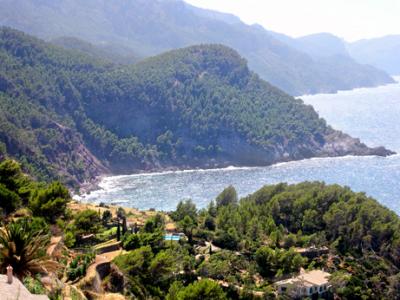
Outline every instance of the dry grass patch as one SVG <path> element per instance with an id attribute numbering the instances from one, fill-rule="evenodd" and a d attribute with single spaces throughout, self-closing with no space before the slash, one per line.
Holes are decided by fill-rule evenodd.
<path id="1" fill-rule="evenodd" d="M 156 215 L 158 213 L 155 211 L 144 211 L 133 208 L 124 207 L 112 205 L 108 205 L 105 207 L 101 207 L 98 205 L 87 203 L 83 203 L 76 201 L 72 201 L 68 204 L 68 208 L 72 211 L 73 214 L 89 209 L 93 210 L 98 211 L 102 214 L 104 211 L 109 210 L 112 214 L 114 218 L 117 214 L 117 210 L 120 208 L 123 208 L 126 214 L 127 222 L 132 223 L 136 223 L 139 225 L 143 225 L 147 219 Z"/>

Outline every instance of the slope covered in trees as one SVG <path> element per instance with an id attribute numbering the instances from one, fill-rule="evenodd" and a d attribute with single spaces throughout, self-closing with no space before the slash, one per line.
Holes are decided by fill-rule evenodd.
<path id="1" fill-rule="evenodd" d="M 137 212 L 141 220 L 146 215 L 145 222 L 128 230 L 126 219 L 129 215 L 123 209 L 101 205 L 92 209 L 72 203 L 67 189 L 58 182 L 47 184 L 34 181 L 23 173 L 17 162 L 3 159 L 0 163 L 0 232 L 0 269 L 3 273 L 11 263 L 17 276 L 21 278 L 30 290 L 55 296 L 63 294 L 69 285 L 84 277 L 95 256 L 91 251 L 119 239 L 124 250 L 111 261 L 110 268 L 105 268 L 93 285 L 87 279 L 84 284 L 75 285 L 89 295 L 101 284 L 103 293 L 119 293 L 130 299 L 266 299 L 287 299 L 287 295 L 276 296 L 274 282 L 299 274 L 301 268 L 308 270 L 323 269 L 331 274 L 329 281 L 331 287 L 329 295 L 343 299 L 398 299 L 400 288 L 400 219 L 396 214 L 362 193 L 355 193 L 348 188 L 316 182 L 308 182 L 292 185 L 283 183 L 264 187 L 252 194 L 239 200 L 234 186 L 227 187 L 207 208 L 199 210 L 191 200 L 180 202 L 175 211 L 168 214 L 153 212 Z M 171 226 L 171 218 L 179 231 L 186 235 L 178 241 L 168 241 L 164 238 L 167 221 Z M 45 274 L 62 280 L 63 284 L 50 284 L 47 291 L 36 275 Z M 55 237 L 69 249 L 60 246 L 59 254 L 52 255 L 45 251 L 50 245 L 50 236 Z M 88 242 L 84 237 L 90 233 L 94 237 Z M 87 254 L 81 254 L 82 246 L 87 250 Z M 304 250 L 311 249 L 312 255 L 308 255 Z"/>
<path id="2" fill-rule="evenodd" d="M 305 47 L 298 47 L 291 45 L 291 38 L 283 42 L 272 33 L 257 25 L 251 26 L 245 24 L 234 16 L 200 9 L 179 0 L 142 0 L 120 1 L 94 0 L 89 1 L 71 0 L 0 0 L 0 24 L 12 27 L 45 39 L 53 39 L 62 36 L 72 36 L 97 44 L 119 45 L 130 48 L 140 56 L 150 56 L 169 50 L 201 43 L 220 43 L 233 48 L 249 61 L 249 66 L 263 78 L 292 95 L 299 95 L 322 92 L 332 92 L 366 86 L 373 86 L 392 82 L 391 78 L 382 71 L 356 63 L 350 56 L 346 59 L 326 54 L 331 53 L 331 49 L 321 48 L 326 52 L 324 62 L 304 51 L 316 45 L 311 41 L 305 41 Z M 335 68 L 337 60 L 342 62 Z"/>
<path id="3" fill-rule="evenodd" d="M 333 294 L 341 299 L 397 299 L 399 293 L 400 221 L 397 215 L 362 193 L 354 193 L 348 188 L 316 182 L 307 182 L 294 185 L 281 184 L 263 187 L 253 194 L 238 200 L 234 187 L 228 187 L 205 209 L 198 211 L 192 201 L 181 202 L 171 216 L 194 244 L 207 241 L 224 249 L 204 254 L 204 259 L 197 265 L 196 274 L 229 283 L 232 286 L 240 286 L 242 291 L 262 291 L 272 299 L 270 284 L 291 274 L 296 274 L 301 267 L 308 269 L 323 269 L 333 275 L 330 279 Z M 309 248 L 317 249 L 327 248 L 329 252 L 306 258 L 297 250 Z M 262 275 L 262 280 L 258 279 L 257 274 Z"/>
<path id="4" fill-rule="evenodd" d="M 275 162 L 319 156 L 364 155 L 372 154 L 387 155 L 392 153 L 382 148 L 370 149 L 359 141 L 329 127 L 312 108 L 293 98 L 262 80 L 248 69 L 246 61 L 230 48 L 217 45 L 203 45 L 172 51 L 131 66 L 117 66 L 88 57 L 79 52 L 63 50 L 14 30 L 2 28 L 0 32 L 0 106 L 0 131 L 1 151 L 17 158 L 44 176 L 53 177 L 58 174 L 73 182 L 79 182 L 110 170 L 115 173 L 170 167 L 210 167 L 232 165 L 267 165 Z"/>
<path id="5" fill-rule="evenodd" d="M 115 258 L 114 263 L 123 272 L 126 287 L 124 291 L 127 295 L 147 298 L 156 297 L 162 298 L 169 289 L 168 299 L 198 299 L 177 297 L 193 285 L 199 285 L 198 278 L 209 278 L 223 287 L 228 299 L 294 299 L 289 295 L 276 296 L 274 282 L 298 274 L 301 267 L 309 270 L 322 269 L 331 274 L 329 281 L 332 288 L 326 299 L 337 297 L 341 299 L 397 299 L 399 294 L 400 224 L 398 216 L 362 193 L 354 193 L 350 189 L 318 182 L 306 182 L 295 185 L 280 184 L 272 186 L 266 186 L 253 194 L 239 200 L 234 187 L 227 187 L 206 209 L 198 210 L 192 200 L 181 202 L 170 216 L 178 223 L 178 229 L 185 233 L 187 240 L 162 243 L 160 235 L 165 227 L 160 214 L 147 223 L 138 233 L 126 233 L 123 238 L 124 248 L 130 252 Z M 305 255 L 304 249 L 316 251 L 314 255 Z M 315 249 L 325 249 L 321 254 Z M 159 271 L 155 277 L 155 267 Z"/>
<path id="6" fill-rule="evenodd" d="M 74 37 L 59 37 L 51 40 L 50 39 L 50 43 L 68 49 L 75 50 L 94 58 L 111 62 L 118 64 L 132 64 L 143 58 L 138 56 L 131 49 L 120 45 L 103 43 L 101 44 L 93 44 Z"/>

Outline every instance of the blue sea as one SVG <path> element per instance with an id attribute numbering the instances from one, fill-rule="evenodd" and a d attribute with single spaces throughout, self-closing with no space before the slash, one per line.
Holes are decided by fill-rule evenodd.
<path id="1" fill-rule="evenodd" d="M 112 203 L 142 209 L 153 208 L 166 211 L 175 209 L 178 201 L 191 198 L 199 208 L 204 207 L 220 193 L 226 187 L 233 184 L 241 197 L 254 192 L 264 185 L 282 182 L 295 183 L 303 181 L 324 181 L 328 183 L 335 183 L 351 187 L 355 191 L 364 192 L 400 215 L 400 155 L 396 155 L 385 158 L 372 156 L 366 157 L 317 158 L 273 165 L 268 167 L 240 168 L 231 167 L 223 169 L 203 170 L 196 170 L 106 177 L 99 183 L 100 189 L 76 198 L 83 201 Z M 360 139 L 369 146 L 383 146 L 396 152 L 400 153 L 400 83 L 374 88 L 364 88 L 340 92 L 336 94 L 322 94 L 299 97 L 307 104 L 311 104 L 326 121 L 334 127 Z M 400 77 L 396 77 L 396 81 L 400 81 Z"/>

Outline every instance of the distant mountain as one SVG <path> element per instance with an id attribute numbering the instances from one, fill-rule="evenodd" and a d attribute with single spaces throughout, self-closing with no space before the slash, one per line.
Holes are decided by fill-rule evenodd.
<path id="1" fill-rule="evenodd" d="M 382 148 L 370 149 L 359 141 L 329 127 L 313 109 L 265 82 L 249 70 L 245 60 L 232 49 L 219 45 L 202 45 L 172 51 L 130 66 L 110 64 L 73 50 L 65 50 L 12 29 L 0 28 L 0 149 L 0 158 L 8 155 L 19 159 L 34 174 L 38 174 L 43 178 L 53 178 L 58 176 L 71 185 L 81 183 L 98 175 L 110 172 L 118 174 L 144 170 L 175 168 L 212 167 L 234 165 L 267 165 L 272 163 L 318 156 L 367 155 L 371 154 L 386 155 L 392 153 Z"/>
<path id="2" fill-rule="evenodd" d="M 367 39 L 348 44 L 348 50 L 352 57 L 361 63 L 369 64 L 386 71 L 387 72 L 392 75 L 400 75 L 400 59 L 399 55 L 400 51 L 400 35 L 393 35 L 380 38 L 372 39 Z"/>
<path id="3" fill-rule="evenodd" d="M 293 38 L 284 34 L 278 33 L 272 31 L 268 31 L 269 34 L 280 41 L 298 50 L 307 54 L 313 58 L 318 59 L 322 57 L 343 56 L 349 56 L 346 46 L 347 46 L 345 41 L 329 33 L 323 33 L 313 34 L 297 38 Z"/>
<path id="4" fill-rule="evenodd" d="M 281 40 L 260 26 L 248 26 L 234 16 L 197 8 L 178 0 L 118 0 L 114 1 L 98 0 L 0 0 L 0 24 L 9 26 L 48 40 L 64 36 L 76 37 L 96 45 L 115 44 L 131 49 L 138 57 L 155 55 L 168 50 L 204 43 L 219 43 L 233 48 L 248 60 L 250 68 L 258 73 L 265 80 L 293 95 L 298 95 L 322 92 L 330 92 L 364 86 L 374 86 L 392 82 L 391 78 L 383 72 L 373 68 L 363 66 L 350 59 L 342 60 L 340 69 L 332 68 L 338 58 L 324 55 L 324 64 L 307 52 L 316 45 L 307 45 L 308 41 L 298 42 L 303 45 L 301 50 Z M 329 47 L 315 49 L 319 53 L 330 50 Z"/>
<path id="5" fill-rule="evenodd" d="M 347 43 L 343 40 L 329 33 L 324 33 L 314 34 L 298 38 L 293 38 L 286 35 L 269 31 L 270 34 L 280 41 L 285 43 L 293 48 L 310 56 L 319 66 L 324 72 L 325 79 L 329 82 L 329 85 L 323 85 L 324 83 L 320 81 L 320 85 L 326 92 L 336 92 L 330 87 L 334 86 L 336 87 L 341 86 L 340 90 L 352 89 L 357 82 L 357 87 L 374 86 L 374 83 L 379 82 L 383 76 L 388 76 L 382 71 L 377 70 L 374 66 L 366 64 L 350 67 L 355 62 L 353 58 L 349 53 L 347 47 Z M 319 92 L 316 90 L 311 90 L 311 94 Z M 343 74 L 339 78 L 337 74 Z M 391 78 L 388 82 L 394 82 Z"/>
<path id="6" fill-rule="evenodd" d="M 310 55 L 315 58 L 322 57 L 328 57 L 341 56 L 348 57 L 349 54 L 346 48 L 346 42 L 339 38 L 331 34 L 327 33 L 320 33 L 306 36 L 295 39 L 296 43 L 294 46 L 298 49 Z"/>
<path id="7" fill-rule="evenodd" d="M 198 16 L 216 20 L 226 22 L 224 23 L 233 24 L 238 24 L 242 23 L 242 22 L 239 17 L 236 16 L 232 14 L 226 13 L 222 13 L 220 12 L 202 8 L 196 7 L 186 3 L 186 8 L 190 10 L 195 14 Z"/>

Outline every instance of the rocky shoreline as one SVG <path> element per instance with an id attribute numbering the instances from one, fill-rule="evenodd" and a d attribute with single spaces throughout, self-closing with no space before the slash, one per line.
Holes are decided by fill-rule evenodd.
<path id="1" fill-rule="evenodd" d="M 376 156 L 385 157 L 397 154 L 396 152 L 389 150 L 384 147 L 377 147 L 371 148 L 360 142 L 360 140 L 338 131 L 334 131 L 336 133 L 329 137 L 329 142 L 325 144 L 321 151 L 314 156 L 293 158 L 283 156 L 279 159 L 271 163 L 255 165 L 237 164 L 229 161 L 223 162 L 210 161 L 206 163 L 195 165 L 184 164 L 175 166 L 160 166 L 154 167 L 144 170 L 132 170 L 132 172 L 125 172 L 119 173 L 107 172 L 93 178 L 93 179 L 86 181 L 79 186 L 78 194 L 76 191 L 71 191 L 72 194 L 77 196 L 91 193 L 93 191 L 101 189 L 99 185 L 103 178 L 110 176 L 120 176 L 136 174 L 145 174 L 171 172 L 194 170 L 202 170 L 223 169 L 231 167 L 241 168 L 252 167 L 265 167 L 281 163 L 298 161 L 307 159 L 318 158 L 340 157 L 351 156 Z"/>

